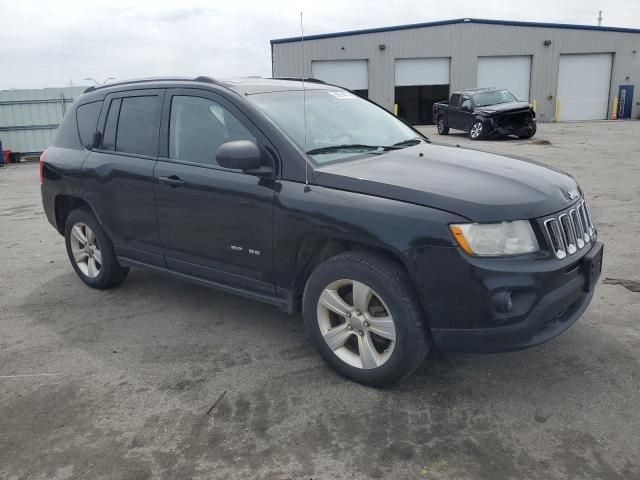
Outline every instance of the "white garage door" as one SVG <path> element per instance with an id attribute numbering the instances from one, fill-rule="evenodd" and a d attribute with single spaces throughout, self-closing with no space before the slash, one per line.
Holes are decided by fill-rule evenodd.
<path id="1" fill-rule="evenodd" d="M 493 87 L 504 88 L 510 91 L 518 100 L 525 101 L 529 101 L 530 93 L 531 61 L 531 56 L 493 56 L 489 57 L 478 57 L 477 72 L 477 87 Z"/>
<path id="2" fill-rule="evenodd" d="M 415 59 L 398 59 L 395 63 L 395 86 L 441 85 L 449 85 L 450 58 L 417 58 Z"/>
<path id="3" fill-rule="evenodd" d="M 560 120 L 585 120 L 606 119 L 607 117 L 612 65 L 612 54 L 573 54 L 569 55 L 560 55 L 557 95 L 560 105 Z"/>
<path id="4" fill-rule="evenodd" d="M 613 62 L 613 55 L 609 53 L 593 53 L 576 55 L 560 55 L 560 69 L 558 73 L 558 92 L 557 97 L 560 102 L 560 120 L 599 120 L 607 118 L 607 111 L 609 107 L 609 89 L 611 85 L 611 66 Z"/>
<path id="5" fill-rule="evenodd" d="M 312 76 L 314 78 L 352 90 L 368 90 L 368 67 L 367 60 L 340 60 L 336 61 L 312 61 Z"/>

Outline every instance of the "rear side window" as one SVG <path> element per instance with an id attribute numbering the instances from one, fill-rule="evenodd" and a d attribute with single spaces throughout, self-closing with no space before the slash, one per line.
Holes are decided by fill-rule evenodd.
<path id="1" fill-rule="evenodd" d="M 118 121 L 119 112 L 120 112 L 121 99 L 116 99 L 111 102 L 105 126 L 102 144 L 102 148 L 106 150 L 115 150 L 116 132 Z"/>
<path id="2" fill-rule="evenodd" d="M 116 140 L 116 151 L 153 156 L 157 155 L 157 137 L 159 126 L 159 118 L 160 100 L 158 96 L 140 96 L 138 97 L 127 97 L 123 98 L 118 122 Z"/>
<path id="3" fill-rule="evenodd" d="M 98 101 L 78 106 L 76 113 L 76 117 L 80 139 L 83 146 L 87 148 L 91 147 L 94 133 L 96 132 L 98 120 L 103 102 L 102 101 Z"/>
<path id="4" fill-rule="evenodd" d="M 450 105 L 453 106 L 458 106 L 459 104 L 460 98 L 460 94 L 454 94 L 451 96 Z"/>

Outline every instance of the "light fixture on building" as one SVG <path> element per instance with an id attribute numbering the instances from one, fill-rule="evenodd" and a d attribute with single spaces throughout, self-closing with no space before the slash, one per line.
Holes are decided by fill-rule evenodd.
<path id="1" fill-rule="evenodd" d="M 551 40 L 544 40 L 543 44 L 545 45 L 543 46 L 549 46 L 553 43 L 552 42 Z"/>

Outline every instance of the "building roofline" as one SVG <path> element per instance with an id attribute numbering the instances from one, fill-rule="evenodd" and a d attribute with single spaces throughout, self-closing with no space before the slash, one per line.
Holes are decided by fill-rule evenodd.
<path id="1" fill-rule="evenodd" d="M 546 28 L 581 30 L 602 31 L 624 33 L 640 33 L 640 29 L 621 27 L 617 27 L 555 23 L 501 20 L 466 18 L 454 19 L 422 23 L 398 25 L 393 26 L 338 32 L 305 36 L 303 40 L 314 40 L 358 35 L 424 28 L 429 27 L 467 23 L 509 26 Z M 271 45 L 277 44 L 297 42 L 301 42 L 301 36 L 275 39 L 270 40 Z"/>

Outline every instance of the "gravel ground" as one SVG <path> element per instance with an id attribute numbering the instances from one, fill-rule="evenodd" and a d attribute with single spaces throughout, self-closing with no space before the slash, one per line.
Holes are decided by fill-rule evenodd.
<path id="1" fill-rule="evenodd" d="M 432 127 L 423 128 L 434 141 L 533 158 L 573 173 L 588 193 L 605 248 L 604 271 L 593 302 L 583 318 L 567 332 L 546 345 L 518 353 L 494 355 L 454 355 L 433 353 L 415 375 L 390 391 L 369 389 L 339 378 L 324 365 L 305 338 L 300 315 L 289 316 L 271 307 L 148 272 L 135 269 L 121 287 L 108 292 L 88 290 L 76 277 L 66 258 L 63 240 L 45 220 L 40 201 L 37 164 L 13 165 L 0 170 L 0 231 L 3 253 L 0 262 L 0 479 L 143 479 L 147 478 L 366 479 L 640 479 L 640 292 L 634 281 L 640 281 L 640 122 L 541 124 L 535 141 L 549 140 L 548 146 L 520 140 L 472 142 L 459 133 L 439 138 Z"/>

